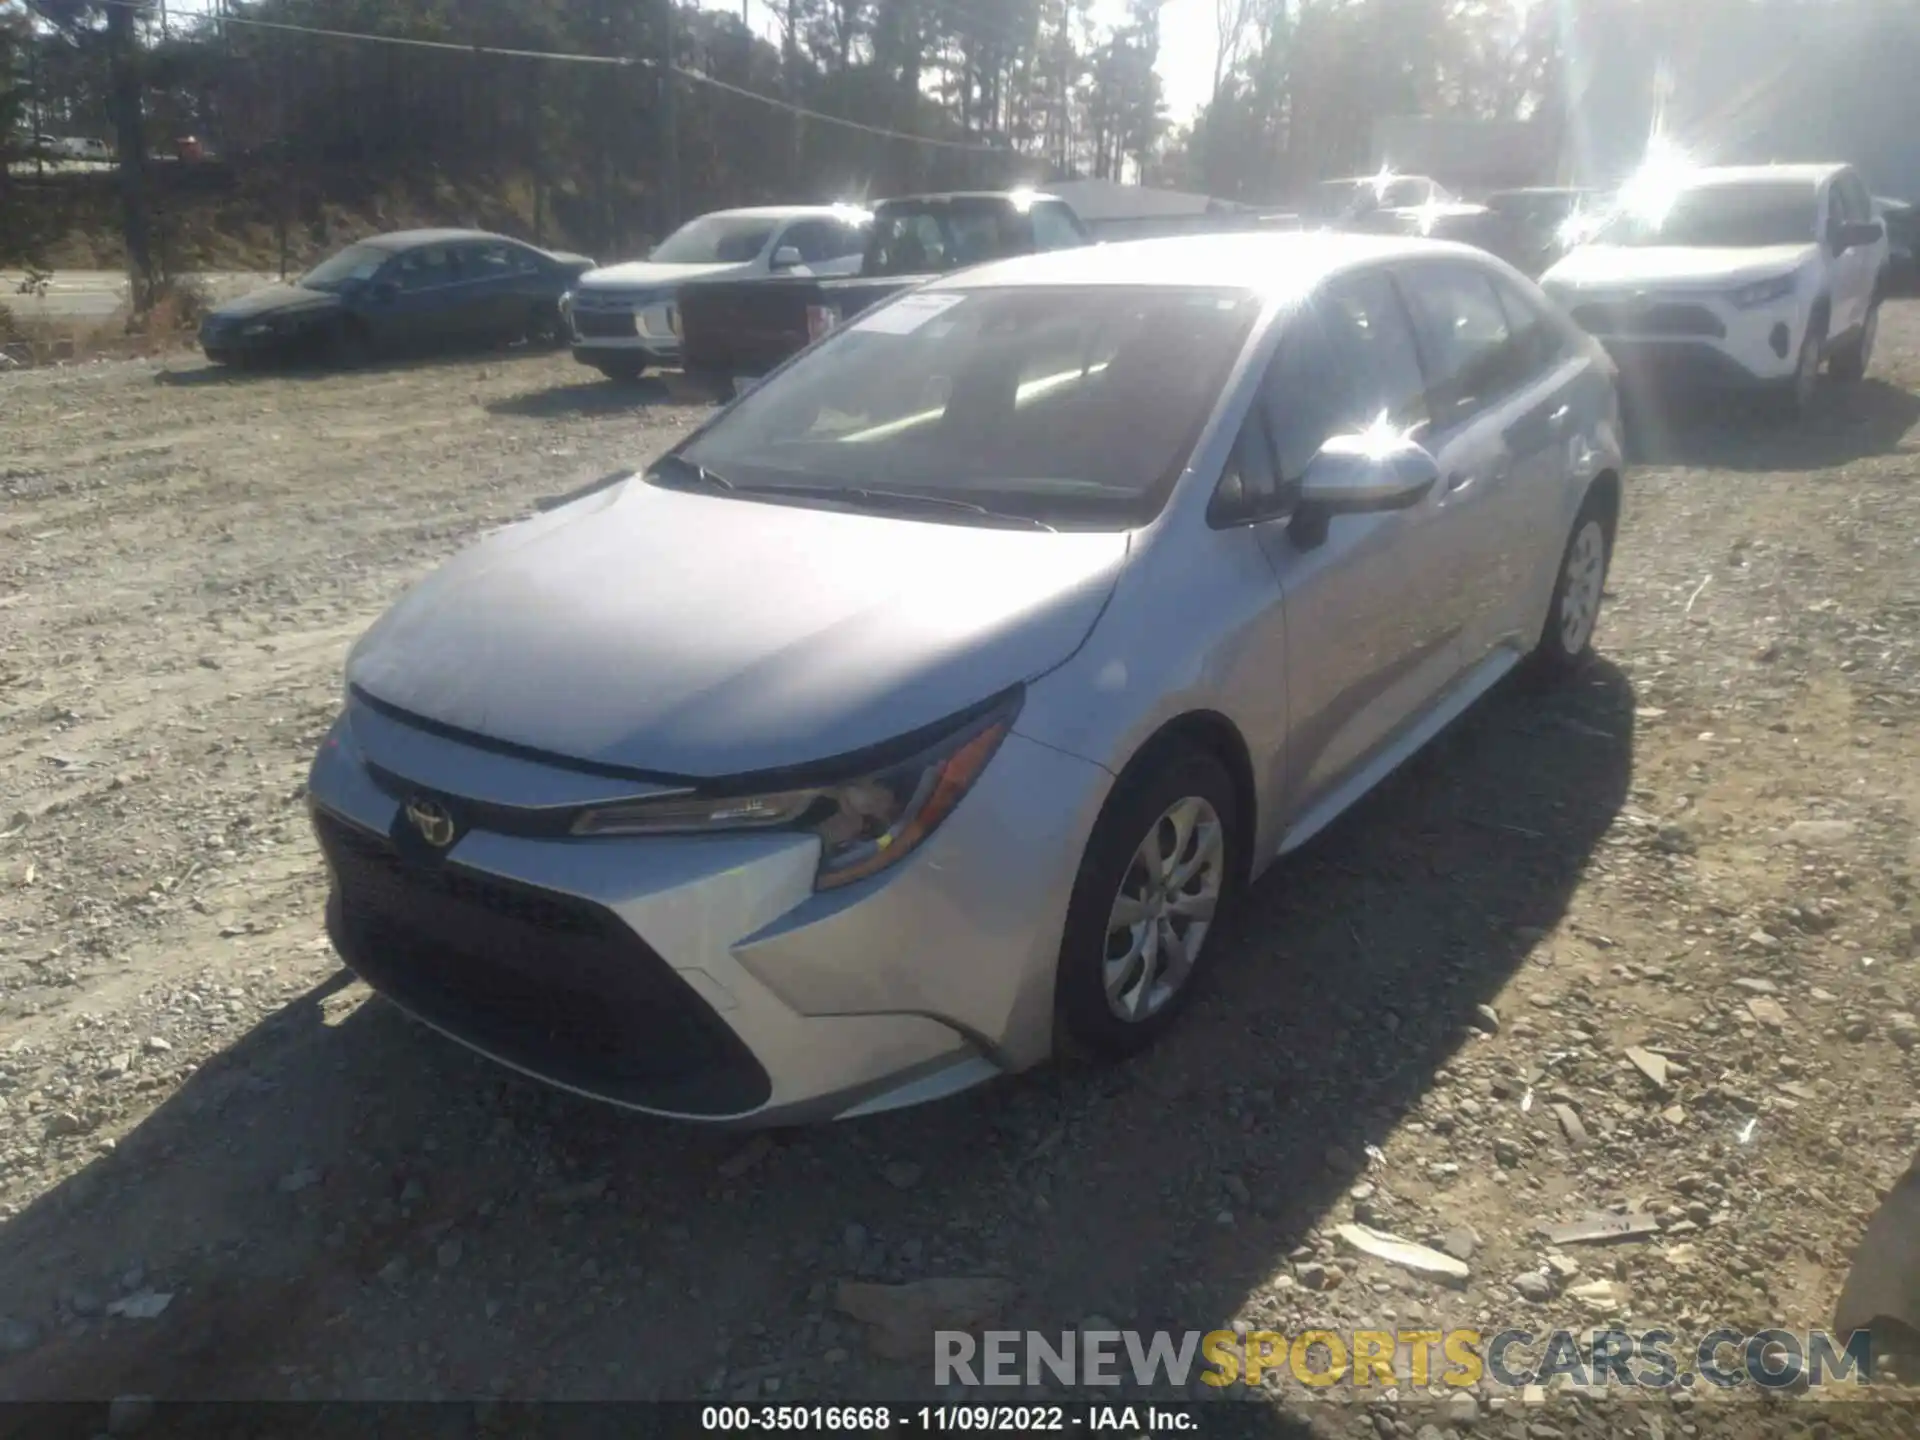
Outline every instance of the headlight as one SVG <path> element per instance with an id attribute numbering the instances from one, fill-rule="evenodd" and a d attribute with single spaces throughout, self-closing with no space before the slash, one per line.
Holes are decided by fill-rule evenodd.
<path id="1" fill-rule="evenodd" d="M 1794 292 L 1797 278 L 1791 274 L 1751 283 L 1734 290 L 1730 297 L 1731 303 L 1738 308 L 1750 309 L 1786 298 Z"/>
<path id="2" fill-rule="evenodd" d="M 861 776 L 828 784 L 748 795 L 664 798 L 603 807 L 582 813 L 571 829 L 576 836 L 699 834 L 790 829 L 811 830 L 822 842 L 815 889 L 830 889 L 876 874 L 905 858 L 935 831 L 973 786 L 1010 730 L 1022 697 L 1017 691 L 902 758 L 883 763 Z"/>
<path id="3" fill-rule="evenodd" d="M 570 315 L 574 299 L 574 292 L 570 289 L 561 294 L 558 301 L 559 312 L 564 316 Z"/>

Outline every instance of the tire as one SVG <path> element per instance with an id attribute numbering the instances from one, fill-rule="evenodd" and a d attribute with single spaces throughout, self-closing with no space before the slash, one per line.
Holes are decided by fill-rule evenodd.
<path id="1" fill-rule="evenodd" d="M 644 374 L 647 368 L 646 361 L 622 361 L 597 361 L 595 366 L 607 379 L 616 383 L 632 383 L 638 381 Z"/>
<path id="2" fill-rule="evenodd" d="M 1550 682 L 1561 680 L 1579 671 L 1591 657 L 1611 556 L 1612 537 L 1604 505 L 1596 494 L 1589 494 L 1574 522 L 1562 554 L 1550 605 L 1530 666 L 1537 677 Z"/>
<path id="3" fill-rule="evenodd" d="M 1071 896 L 1056 978 L 1056 1019 L 1063 1047 L 1105 1060 L 1119 1060 L 1149 1047 L 1169 1028 L 1194 992 L 1220 914 L 1235 895 L 1241 868 L 1237 824 L 1238 794 L 1224 765 L 1205 751 L 1182 746 L 1154 759 L 1109 800 L 1088 842 Z M 1151 838 L 1176 853 L 1172 864 L 1190 869 L 1193 877 L 1171 900 L 1153 884 L 1141 857 Z M 1143 919 L 1115 927 L 1122 901 L 1145 902 Z M 1168 935 L 1183 939 L 1184 968 L 1166 969 Z"/>
<path id="4" fill-rule="evenodd" d="M 204 351 L 205 358 L 210 364 L 218 366 L 230 366 L 234 364 L 236 358 L 234 352 L 220 348 L 211 348 Z"/>
<path id="5" fill-rule="evenodd" d="M 1797 355 L 1794 375 L 1781 391 L 1779 412 L 1785 420 L 1803 419 L 1810 411 L 1817 389 L 1828 329 L 1828 320 L 1825 312 L 1815 314 L 1810 322 Z"/>
<path id="6" fill-rule="evenodd" d="M 691 391 L 724 405 L 734 397 L 734 387 L 731 377 L 717 372 L 697 370 L 684 371 L 685 378 Z"/>
<path id="7" fill-rule="evenodd" d="M 1857 334 L 1844 343 L 1833 352 L 1828 363 L 1828 373 L 1835 380 L 1844 383 L 1857 383 L 1865 378 L 1870 365 L 1878 327 L 1880 302 L 1877 297 L 1872 302 Z"/>
<path id="8" fill-rule="evenodd" d="M 565 340 L 565 326 L 557 305 L 536 302 L 529 313 L 520 337 L 530 349 L 549 351 L 558 348 Z"/>

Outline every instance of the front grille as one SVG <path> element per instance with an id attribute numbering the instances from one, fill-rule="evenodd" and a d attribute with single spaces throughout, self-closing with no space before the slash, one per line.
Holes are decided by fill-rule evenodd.
<path id="1" fill-rule="evenodd" d="M 637 333 L 637 319 L 632 313 L 604 313 L 575 309 L 574 321 L 577 332 L 584 338 L 633 338 Z"/>
<path id="2" fill-rule="evenodd" d="M 1699 305 L 1683 303 L 1625 304 L 1590 303 L 1575 308 L 1571 313 L 1576 323 L 1591 334 L 1623 336 L 1653 336 L 1725 338 L 1725 326 L 1711 310 Z"/>
<path id="3" fill-rule="evenodd" d="M 768 1077 L 744 1044 L 660 957 L 611 912 L 590 902 L 449 863 L 415 863 L 383 837 L 316 810 L 314 824 L 335 881 L 329 920 L 337 949 L 367 983 L 436 1026 L 538 1076 L 609 1100 L 693 1115 L 735 1115 L 757 1109 L 771 1094 Z"/>

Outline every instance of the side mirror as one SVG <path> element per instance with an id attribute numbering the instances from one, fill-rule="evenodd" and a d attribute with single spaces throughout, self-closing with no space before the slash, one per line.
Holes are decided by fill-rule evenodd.
<path id="1" fill-rule="evenodd" d="M 1324 536 L 1327 521 L 1335 515 L 1378 513 L 1410 508 L 1424 498 L 1440 480 L 1438 464 L 1430 453 L 1410 439 L 1360 434 L 1329 438 L 1309 464 L 1301 480 L 1295 514 L 1296 535 L 1303 543 L 1317 544 Z"/>
<path id="2" fill-rule="evenodd" d="M 1833 232 L 1833 248 L 1836 254 L 1852 249 L 1873 245 L 1883 237 L 1885 232 L 1883 222 L 1876 220 L 1846 223 L 1835 226 Z"/>
<path id="3" fill-rule="evenodd" d="M 782 245 L 775 250 L 770 261 L 770 269 L 776 271 L 790 270 L 803 264 L 803 258 L 798 248 L 790 245 Z"/>

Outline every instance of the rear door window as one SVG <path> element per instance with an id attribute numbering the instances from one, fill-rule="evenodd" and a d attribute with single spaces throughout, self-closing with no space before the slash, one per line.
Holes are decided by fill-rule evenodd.
<path id="1" fill-rule="evenodd" d="M 451 247 L 442 245 L 419 247 L 405 252 L 396 259 L 394 279 L 404 291 L 419 291 L 442 287 L 454 283 L 458 275 Z"/>
<path id="2" fill-rule="evenodd" d="M 503 242 L 482 242 L 461 247 L 458 257 L 460 278 L 468 281 L 509 279 L 524 270 L 521 258 L 525 253 Z"/>
<path id="3" fill-rule="evenodd" d="M 887 214 L 877 222 L 873 269 L 880 274 L 910 274 L 931 272 L 948 268 L 946 237 L 937 218 L 926 210 Z"/>

